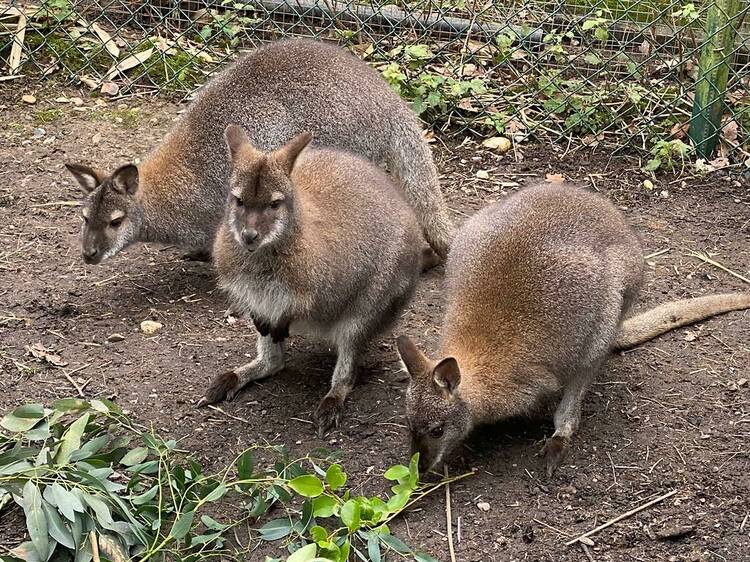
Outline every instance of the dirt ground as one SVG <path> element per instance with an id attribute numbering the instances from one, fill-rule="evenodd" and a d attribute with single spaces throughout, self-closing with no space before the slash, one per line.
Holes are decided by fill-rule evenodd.
<path id="1" fill-rule="evenodd" d="M 157 143 L 183 106 L 137 99 L 95 107 L 89 98 L 81 105 L 52 102 L 57 96 L 80 96 L 76 91 L 38 91 L 36 105 L 20 104 L 21 90 L 5 86 L 0 98 L 0 352 L 0 413 L 28 401 L 47 401 L 76 394 L 60 370 L 27 357 L 23 347 L 39 342 L 59 352 L 88 397 L 111 397 L 142 422 L 153 422 L 161 433 L 179 438 L 205 462 L 226 462 L 260 437 L 284 443 L 300 454 L 322 445 L 343 450 L 345 467 L 357 485 L 380 485 L 375 476 L 408 454 L 403 415 L 405 375 L 399 372 L 392 336 L 383 336 L 364 360 L 359 383 L 349 400 L 345 426 L 320 441 L 306 420 L 328 387 L 334 359 L 322 345 L 297 339 L 290 346 L 286 371 L 251 387 L 222 409 L 245 422 L 193 406 L 212 376 L 246 361 L 254 353 L 254 337 L 246 323 L 226 323 L 226 305 L 208 264 L 181 261 L 177 250 L 138 245 L 99 266 L 84 266 L 78 249 L 80 190 L 62 168 L 65 161 L 93 163 L 107 169 L 141 155 Z M 750 312 L 737 312 L 670 333 L 625 354 L 611 357 L 586 400 L 583 422 L 568 460 L 550 481 L 545 478 L 536 454 L 553 428 L 549 419 L 511 421 L 478 430 L 450 464 L 452 474 L 476 468 L 476 474 L 452 486 L 454 532 L 460 521 L 459 561 L 733 561 L 750 560 Z M 604 193 L 619 205 L 642 236 L 648 254 L 669 250 L 649 259 L 641 307 L 684 297 L 750 288 L 730 274 L 687 255 L 688 250 L 705 251 L 738 274 L 750 277 L 750 188 L 741 178 L 724 175 L 682 181 L 671 176 L 659 178 L 653 191 L 644 189 L 637 161 L 619 159 L 608 165 L 608 155 L 569 154 L 561 161 L 562 148 L 523 149 L 524 161 L 480 151 L 476 145 L 450 146 L 440 141 L 433 144 L 449 202 L 457 221 L 511 191 L 556 173 Z M 439 335 L 443 302 L 441 268 L 424 275 L 417 296 L 396 328 L 434 349 Z M 394 532 L 443 561 L 448 559 L 443 493 L 428 498 L 394 527 Z M 589 554 L 565 541 L 672 489 L 676 495 L 595 535 Z M 20 518 L 12 512 L 0 520 L 0 544 L 13 547 L 21 538 Z M 138 332 L 140 321 L 154 319 L 165 325 L 154 337 Z M 106 343 L 112 333 L 125 334 L 124 341 Z M 477 179 L 477 170 L 487 170 L 489 180 Z"/>

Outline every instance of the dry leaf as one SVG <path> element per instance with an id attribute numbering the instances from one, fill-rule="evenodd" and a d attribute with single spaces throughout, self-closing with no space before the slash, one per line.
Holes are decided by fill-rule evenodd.
<path id="1" fill-rule="evenodd" d="M 476 177 L 480 179 L 486 180 L 490 178 L 489 173 L 485 170 L 478 170 L 476 173 Z"/>
<path id="2" fill-rule="evenodd" d="M 682 139 L 686 137 L 688 133 L 690 125 L 690 122 L 686 122 L 684 123 L 677 123 L 673 125 L 670 131 L 671 136 L 676 139 Z"/>
<path id="3" fill-rule="evenodd" d="M 697 339 L 698 336 L 696 332 L 690 331 L 686 331 L 684 337 L 684 341 L 691 342 Z"/>
<path id="4" fill-rule="evenodd" d="M 154 52 L 154 48 L 152 47 L 145 50 L 127 57 L 112 67 L 107 71 L 105 80 L 111 80 L 119 73 L 123 73 L 147 61 L 151 57 Z"/>
<path id="5" fill-rule="evenodd" d="M 116 83 L 109 81 L 102 83 L 100 90 L 102 94 L 112 96 L 116 96 L 119 92 L 119 87 Z"/>
<path id="6" fill-rule="evenodd" d="M 97 23 L 92 23 L 91 28 L 96 34 L 102 42 L 107 51 L 112 55 L 115 60 L 119 58 L 120 54 L 120 50 L 112 39 L 109 33 L 108 33 Z"/>
<path id="7" fill-rule="evenodd" d="M 726 122 L 722 128 L 722 137 L 726 142 L 736 143 L 738 134 L 738 123 L 733 119 L 731 119 Z"/>
<path id="8" fill-rule="evenodd" d="M 62 360 L 61 356 L 54 353 L 52 349 L 46 348 L 42 343 L 36 343 L 31 346 L 24 346 L 27 354 L 55 366 L 62 367 L 66 366 L 68 363 Z"/>
<path id="9" fill-rule="evenodd" d="M 560 184 L 564 182 L 565 178 L 563 174 L 554 173 L 547 173 L 545 176 L 545 180 L 547 183 Z"/>

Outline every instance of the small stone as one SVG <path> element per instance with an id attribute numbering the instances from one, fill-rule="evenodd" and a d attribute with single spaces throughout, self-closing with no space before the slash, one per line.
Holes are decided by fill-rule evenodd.
<path id="1" fill-rule="evenodd" d="M 476 504 L 478 509 L 482 511 L 487 512 L 490 510 L 490 504 L 486 502 L 480 502 Z"/>
<path id="2" fill-rule="evenodd" d="M 46 130 L 43 128 L 35 128 L 33 132 L 33 137 L 35 138 L 39 138 L 43 137 L 46 133 Z"/>
<path id="3" fill-rule="evenodd" d="M 102 135 L 100 133 L 96 133 L 91 139 L 93 144 L 98 144 L 100 143 L 102 139 Z"/>
<path id="4" fill-rule="evenodd" d="M 22 96 L 21 100 L 25 103 L 30 104 L 35 104 L 37 100 L 36 97 L 30 94 L 27 94 Z"/>
<path id="5" fill-rule="evenodd" d="M 742 378 L 737 381 L 737 386 L 739 387 L 743 387 L 747 385 L 748 383 L 748 379 L 746 378 Z"/>
<path id="6" fill-rule="evenodd" d="M 72 97 L 71 99 L 70 97 L 70 102 L 74 104 L 76 106 L 80 106 L 84 103 L 82 98 L 78 97 Z"/>
<path id="7" fill-rule="evenodd" d="M 124 341 L 126 339 L 124 335 L 119 333 L 114 333 L 110 335 L 109 335 L 107 339 L 108 342 L 112 343 Z"/>
<path id="8" fill-rule="evenodd" d="M 643 186 L 645 189 L 652 190 L 654 189 L 654 185 L 653 182 L 647 179 L 643 181 Z"/>
<path id="9" fill-rule="evenodd" d="M 486 139 L 482 142 L 482 146 L 492 149 L 499 153 L 504 153 L 511 149 L 512 145 L 511 141 L 505 137 L 499 136 Z"/>
<path id="10" fill-rule="evenodd" d="M 480 179 L 486 180 L 490 177 L 488 172 L 485 170 L 480 170 L 476 172 L 476 177 Z"/>
<path id="11" fill-rule="evenodd" d="M 664 190 L 660 192 L 660 196 L 663 198 L 669 198 L 669 192 L 666 190 Z"/>
<path id="12" fill-rule="evenodd" d="M 163 328 L 163 324 L 153 321 L 149 320 L 141 321 L 140 327 L 141 331 L 146 334 L 153 334 Z"/>

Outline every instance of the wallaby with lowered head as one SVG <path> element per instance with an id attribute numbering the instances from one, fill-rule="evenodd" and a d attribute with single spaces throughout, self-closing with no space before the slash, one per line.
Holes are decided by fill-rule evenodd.
<path id="1" fill-rule="evenodd" d="M 162 143 L 137 166 L 128 163 L 109 174 L 81 164 L 65 165 L 88 194 L 83 209 L 82 253 L 84 261 L 94 265 L 138 241 L 177 245 L 207 258 L 223 213 L 230 167 L 225 155 L 224 130 L 231 123 L 242 125 L 253 144 L 263 150 L 276 149 L 299 132 L 311 131 L 317 144 L 348 150 L 387 167 L 401 185 L 430 245 L 442 258 L 447 254 L 452 230 L 429 146 L 423 138 L 418 120 L 405 102 L 387 85 L 378 72 L 342 48 L 316 41 L 297 39 L 268 44 L 239 59 L 207 84 Z"/>
<path id="2" fill-rule="evenodd" d="M 315 417 L 320 435 L 340 421 L 346 397 L 354 385 L 357 358 L 373 337 L 388 327 L 413 295 L 420 268 L 421 234 L 413 212 L 385 173 L 375 165 L 355 155 L 331 149 L 309 149 L 302 152 L 312 137 L 304 132 L 274 152 L 262 152 L 252 145 L 242 127 L 231 126 L 225 131 L 233 168 L 225 217 L 212 250 L 221 288 L 227 292 L 232 308 L 252 319 L 258 331 L 256 359 L 214 379 L 199 405 L 230 399 L 247 383 L 275 374 L 284 368 L 284 340 L 292 331 L 316 336 L 335 345 L 338 355 L 330 390 L 317 408 Z"/>
<path id="3" fill-rule="evenodd" d="M 422 469 L 432 469 L 478 425 L 531 413 L 544 399 L 562 394 L 554 416 L 555 431 L 542 450 L 549 477 L 562 460 L 579 425 L 583 395 L 611 350 L 632 347 L 670 330 L 722 313 L 750 307 L 750 294 L 725 294 L 671 302 L 626 319 L 642 284 L 643 260 L 640 242 L 619 211 L 603 198 L 575 187 L 529 187 L 477 213 L 457 232 L 446 265 L 446 307 L 437 362 L 426 357 L 407 336 L 398 337 L 397 346 L 402 360 L 411 376 L 407 392 L 407 417 L 414 451 L 419 452 Z"/>

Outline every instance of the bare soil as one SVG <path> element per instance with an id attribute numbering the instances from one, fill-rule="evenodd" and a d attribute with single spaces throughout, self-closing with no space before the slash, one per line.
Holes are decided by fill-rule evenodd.
<path id="1" fill-rule="evenodd" d="M 307 420 L 329 384 L 334 358 L 321 344 L 295 339 L 289 348 L 287 369 L 278 376 L 250 387 L 222 409 L 243 421 L 194 406 L 211 377 L 244 361 L 254 353 L 254 335 L 247 323 L 227 323 L 224 302 L 209 264 L 182 261 L 177 249 L 138 245 L 99 266 L 84 266 L 78 249 L 80 190 L 62 168 L 65 161 L 84 161 L 108 169 L 142 155 L 159 141 L 182 106 L 135 98 L 98 107 L 88 98 L 82 106 L 51 101 L 57 97 L 82 95 L 73 91 L 38 91 L 36 105 L 21 104 L 21 88 L 5 86 L 0 97 L 0 250 L 0 414 L 27 401 L 48 401 L 76 394 L 61 370 L 27 356 L 24 347 L 39 342 L 61 354 L 87 397 L 111 397 L 141 422 L 152 422 L 161 433 L 185 440 L 182 444 L 207 464 L 228 462 L 236 452 L 262 438 L 285 443 L 300 455 L 318 446 L 343 449 L 345 466 L 356 484 L 378 492 L 378 473 L 408 456 L 403 414 L 404 373 L 399 372 L 392 336 L 383 336 L 364 359 L 359 384 L 350 397 L 345 426 L 320 441 Z M 551 419 L 513 420 L 478 430 L 450 464 L 452 474 L 474 468 L 477 474 L 451 486 L 457 559 L 463 561 L 677 560 L 681 561 L 750 560 L 750 313 L 738 311 L 667 335 L 609 360 L 586 400 L 583 423 L 567 461 L 551 480 L 545 479 L 537 453 L 552 430 Z M 449 203 L 457 221 L 515 189 L 557 173 L 605 194 L 619 205 L 642 236 L 648 253 L 670 250 L 648 260 L 647 282 L 640 300 L 643 307 L 678 298 L 750 288 L 736 277 L 687 255 L 688 250 L 706 251 L 733 271 L 750 278 L 750 191 L 745 180 L 724 174 L 702 179 L 657 178 L 655 189 L 646 190 L 636 161 L 619 159 L 609 162 L 609 154 L 567 154 L 554 147 L 523 148 L 524 160 L 492 154 L 471 143 L 438 140 L 434 146 Z M 443 300 L 441 267 L 424 275 L 415 300 L 404 313 L 397 330 L 414 336 L 431 350 L 439 338 Z M 448 560 L 444 496 L 430 496 L 395 526 L 394 532 L 442 560 Z M 589 554 L 563 542 L 672 489 L 674 496 L 595 535 Z M 22 537 L 22 520 L 13 508 L 0 518 L 0 544 L 12 548 Z M 162 322 L 164 329 L 146 337 L 137 327 L 145 318 Z M 106 342 L 113 332 L 125 335 L 124 341 Z M 475 176 L 479 169 L 489 172 L 489 181 Z"/>

